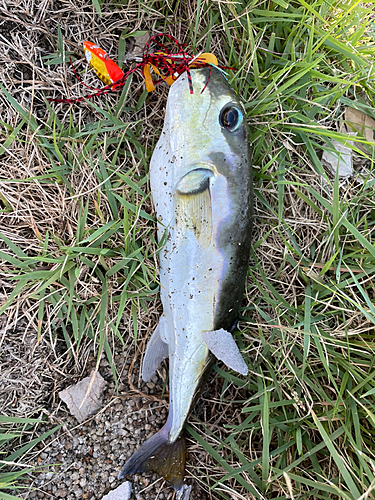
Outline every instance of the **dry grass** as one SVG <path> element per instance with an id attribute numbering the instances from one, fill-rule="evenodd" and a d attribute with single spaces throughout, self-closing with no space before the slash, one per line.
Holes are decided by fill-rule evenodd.
<path id="1" fill-rule="evenodd" d="M 337 84 L 334 104 L 328 97 L 334 86 L 330 64 L 334 60 L 342 80 L 351 78 L 346 55 L 321 49 L 304 41 L 318 29 L 332 30 L 330 10 L 325 25 L 302 23 L 296 8 L 295 24 L 271 19 L 274 7 L 280 18 L 286 10 L 262 3 L 200 2 L 141 2 L 129 0 L 118 6 L 109 1 L 101 3 L 101 18 L 90 1 L 0 1 L 0 82 L 5 92 L 0 92 L 0 234 L 0 249 L 14 259 L 0 261 L 0 305 L 7 303 L 23 272 L 34 273 L 2 313 L 0 336 L 0 413 L 9 416 L 30 416 L 43 405 L 52 416 L 57 410 L 56 391 L 87 371 L 87 364 L 107 355 L 117 379 L 124 378 L 123 367 L 115 364 L 110 354 L 123 350 L 127 364 L 132 360 L 135 348 L 150 335 L 162 310 L 158 298 L 157 249 L 148 182 L 148 163 L 162 126 L 168 89 L 162 86 L 146 97 L 140 77 L 133 78 L 126 96 L 117 92 L 75 105 L 47 104 L 44 97 L 78 97 L 86 92 L 65 60 L 69 52 L 86 85 L 101 86 L 82 58 L 82 42 L 95 41 L 116 60 L 120 37 L 136 31 L 167 31 L 181 41 L 214 52 L 222 64 L 234 64 L 242 70 L 233 82 L 246 102 L 252 134 L 256 186 L 254 248 L 239 327 L 248 357 L 251 379 L 246 383 L 219 369 L 208 396 L 203 398 L 190 425 L 190 473 L 206 487 L 216 485 L 211 499 L 293 498 L 346 498 L 355 498 L 355 490 L 342 469 L 310 411 L 317 413 L 327 435 L 346 429 L 332 440 L 352 468 L 350 473 L 361 494 L 369 488 L 369 469 L 375 459 L 371 447 L 373 410 L 371 399 L 354 404 L 350 394 L 371 392 L 374 311 L 366 300 L 373 302 L 373 255 L 342 222 L 343 216 L 371 243 L 373 239 L 373 161 L 371 155 L 355 155 L 355 174 L 350 181 L 335 182 L 311 153 L 320 149 L 324 136 L 298 130 L 318 125 L 335 134 L 343 115 L 341 96 L 353 100 L 361 73 L 353 64 L 353 86 Z M 322 83 L 317 76 L 302 96 L 303 71 L 309 57 L 326 54 L 315 67 L 332 78 Z M 365 83 L 369 109 L 374 97 L 371 80 Z M 302 75 L 295 85 L 283 88 L 300 70 Z M 262 15 L 268 15 L 273 29 L 261 24 Z M 324 2 L 309 2 L 323 15 Z M 353 53 L 366 59 L 358 43 Z M 324 443 L 312 456 L 312 463 L 307 452 Z M 297 26 L 310 31 L 297 36 Z M 372 457 L 361 463 L 360 452 Z M 333 34 L 340 41 L 340 25 Z M 120 201 L 130 202 L 137 213 Z M 297 111 L 307 119 L 298 122 Z M 9 95 L 23 108 L 16 108 Z"/>

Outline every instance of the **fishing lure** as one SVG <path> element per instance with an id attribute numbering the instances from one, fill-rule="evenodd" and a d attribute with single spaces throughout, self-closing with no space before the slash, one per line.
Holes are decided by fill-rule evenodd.
<path id="1" fill-rule="evenodd" d="M 124 75 L 124 73 L 118 65 L 111 59 L 105 51 L 95 44 L 88 41 L 83 42 L 85 57 L 91 68 L 92 67 L 99 78 L 108 86 L 122 79 Z M 118 85 L 113 85 L 112 89 L 116 89 Z"/>
<path id="2" fill-rule="evenodd" d="M 190 95 L 194 93 L 190 69 L 197 69 L 205 67 L 210 68 L 207 84 L 211 75 L 211 66 L 224 70 L 236 70 L 232 67 L 219 65 L 217 59 L 213 54 L 205 53 L 194 56 L 187 53 L 177 39 L 167 33 L 161 33 L 150 37 L 143 50 L 141 61 L 137 62 L 125 74 L 114 61 L 110 59 L 107 53 L 92 42 L 84 42 L 84 48 L 86 59 L 99 77 L 106 85 L 100 89 L 93 89 L 97 91 L 85 97 L 71 98 L 47 98 L 49 102 L 68 103 L 76 103 L 117 90 L 124 86 L 127 79 L 134 73 L 140 73 L 144 79 L 147 92 L 153 91 L 157 85 L 164 82 L 170 85 L 185 71 L 187 75 Z M 164 37 L 168 39 L 169 43 L 178 48 L 176 52 L 172 51 L 163 41 Z M 76 77 L 81 81 L 79 75 L 75 72 Z M 201 92 L 205 91 L 206 85 Z"/>

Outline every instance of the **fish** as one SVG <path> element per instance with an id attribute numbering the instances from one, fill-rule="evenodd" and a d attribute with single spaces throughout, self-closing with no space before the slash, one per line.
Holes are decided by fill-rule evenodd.
<path id="1" fill-rule="evenodd" d="M 152 199 L 158 222 L 158 240 L 164 243 L 159 255 L 161 297 L 163 312 L 147 346 L 142 366 L 142 377 L 145 382 L 150 379 L 163 359 L 169 357 L 169 412 L 166 424 L 133 454 L 120 471 L 118 478 L 144 472 L 155 472 L 162 476 L 174 486 L 178 499 L 188 499 L 191 488 L 184 483 L 186 445 L 183 430 L 187 419 L 215 360 L 220 359 L 230 368 L 244 376 L 248 374 L 248 367 L 231 333 L 236 323 L 239 307 L 243 297 L 250 251 L 253 214 L 253 183 L 249 141 L 244 109 L 239 98 L 219 69 L 206 67 L 189 71 L 194 92 L 190 93 L 188 74 L 184 73 L 172 84 L 168 96 L 163 129 L 150 161 L 150 182 Z"/>

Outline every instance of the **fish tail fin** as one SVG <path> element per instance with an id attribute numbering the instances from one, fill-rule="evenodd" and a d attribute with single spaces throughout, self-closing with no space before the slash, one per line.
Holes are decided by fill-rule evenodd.
<path id="1" fill-rule="evenodd" d="M 163 428 L 144 443 L 130 458 L 125 464 L 118 475 L 118 479 L 121 479 L 127 475 L 132 475 L 136 473 L 151 472 L 157 473 L 166 479 L 178 491 L 182 491 L 184 484 L 183 482 L 186 462 L 186 441 L 184 436 L 179 436 L 178 439 L 171 443 L 168 439 L 169 428 L 167 423 Z"/>

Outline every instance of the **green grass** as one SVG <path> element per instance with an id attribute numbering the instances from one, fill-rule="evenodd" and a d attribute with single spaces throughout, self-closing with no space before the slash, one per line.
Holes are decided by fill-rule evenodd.
<path id="1" fill-rule="evenodd" d="M 374 4 L 355 1 L 294 0 L 216 2 L 197 0 L 192 16 L 185 2 L 138 2 L 138 12 L 176 15 L 184 28 L 185 43 L 216 53 L 220 62 L 240 69 L 229 78 L 244 102 L 251 131 L 256 196 L 254 241 L 246 299 L 240 313 L 241 341 L 251 370 L 247 381 L 215 367 L 222 389 L 218 403 L 227 409 L 233 395 L 237 398 L 226 422 L 209 425 L 193 417 L 187 430 L 208 454 L 215 474 L 205 473 L 196 465 L 190 468 L 192 474 L 219 498 L 231 498 L 230 490 L 245 498 L 353 499 L 373 497 L 375 466 L 374 272 L 375 268 L 374 226 L 375 214 L 373 166 L 374 146 L 359 135 L 355 140 L 367 146 L 367 154 L 353 146 L 354 153 L 366 160 L 367 172 L 360 176 L 363 182 L 342 183 L 328 174 L 321 162 L 322 151 L 333 139 L 344 143 L 348 136 L 338 131 L 347 105 L 374 117 Z M 3 88 L 3 94 L 19 116 L 16 125 L 7 124 L 8 136 L 2 147 L 4 152 L 15 141 L 24 141 L 25 122 L 32 131 L 33 139 L 48 165 L 40 175 L 18 180 L 25 185 L 57 186 L 77 201 L 69 239 L 47 230 L 35 232 L 39 248 L 29 253 L 3 234 L 1 256 L 9 265 L 7 278 L 13 290 L 0 311 L 4 312 L 27 298 L 36 312 L 40 337 L 47 327 L 64 338 L 72 357 L 79 359 L 81 343 L 88 337 L 95 343 L 98 360 L 104 351 L 117 378 L 111 347 L 113 335 L 122 341 L 119 326 L 124 313 L 130 319 L 135 344 L 139 339 L 137 316 L 148 309 L 159 291 L 155 262 L 159 247 L 154 240 L 155 225 L 148 186 L 148 162 L 160 129 L 160 121 L 154 130 L 144 122 L 157 97 L 131 91 L 132 82 L 118 96 L 83 104 L 88 121 L 80 120 L 77 111 L 63 112 L 48 104 L 48 118 L 42 123 Z M 64 49 L 60 33 L 56 58 L 49 63 L 62 62 Z M 1 197 L 4 213 L 10 214 L 16 209 L 7 198 Z M 112 5 L 96 1 L 93 6 L 101 14 Z M 155 29 L 167 31 L 161 16 Z M 83 168 L 86 185 L 77 180 Z M 118 51 L 126 51 L 122 40 Z"/>
<path id="2" fill-rule="evenodd" d="M 32 435 L 35 430 L 34 427 L 42 422 L 40 419 L 11 417 L 0 415 L 0 500 L 21 500 L 20 498 L 9 493 L 11 491 L 16 491 L 26 487 L 19 485 L 19 481 L 37 469 L 22 463 L 22 459 L 26 459 L 26 454 L 41 442 L 61 427 L 58 426 L 33 439 Z M 16 444 L 20 437 L 26 443 L 22 445 Z M 7 452 L 11 447 L 12 453 Z M 30 435 L 30 439 L 26 438 Z"/>

